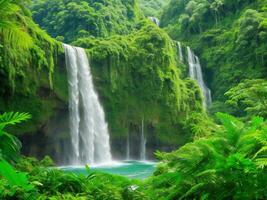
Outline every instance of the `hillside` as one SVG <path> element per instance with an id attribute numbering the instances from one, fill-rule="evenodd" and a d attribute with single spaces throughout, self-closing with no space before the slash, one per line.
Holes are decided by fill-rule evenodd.
<path id="1" fill-rule="evenodd" d="M 266 1 L 252 1 L 248 0 L 244 1 L 200 1 L 188 0 L 183 3 L 178 0 L 172 0 L 162 16 L 161 25 L 174 39 L 182 41 L 186 45 L 190 45 L 197 53 L 200 57 L 205 70 L 206 78 L 209 86 L 212 90 L 214 102 L 214 110 L 224 110 L 226 105 L 222 105 L 226 99 L 224 95 L 229 89 L 235 86 L 243 80 L 255 78 L 262 78 L 266 77 L 267 48 L 265 44 L 267 38 L 266 15 Z"/>

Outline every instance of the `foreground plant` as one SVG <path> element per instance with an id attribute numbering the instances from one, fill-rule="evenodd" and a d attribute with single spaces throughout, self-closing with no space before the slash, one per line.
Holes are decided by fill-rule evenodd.
<path id="1" fill-rule="evenodd" d="M 26 198 L 30 200 L 33 199 L 34 188 L 29 182 L 26 173 L 18 172 L 14 170 L 14 169 L 7 161 L 14 163 L 19 157 L 20 150 L 21 144 L 18 139 L 14 136 L 6 132 L 5 128 L 10 125 L 14 125 L 27 120 L 32 116 L 27 113 L 10 112 L 0 115 L 0 182 L 1 180 L 0 189 L 0 198 L 8 199 L 16 196 L 22 198 L 22 199 Z"/>
<path id="2" fill-rule="evenodd" d="M 27 113 L 9 112 L 1 115 L 0 116 L 0 158 L 4 159 L 8 161 L 12 162 L 17 160 L 19 156 L 19 152 L 21 147 L 21 144 L 19 140 L 14 136 L 6 132 L 5 130 L 8 126 L 17 124 L 27 120 L 31 118 L 31 115 Z"/>
<path id="3" fill-rule="evenodd" d="M 256 117 L 250 122 L 245 124 L 230 115 L 220 113 L 216 115 L 222 124 L 222 127 L 218 129 L 214 135 L 201 139 L 195 141 L 184 146 L 175 152 L 166 154 L 164 153 L 156 153 L 162 162 L 155 173 L 155 177 L 150 179 L 151 191 L 156 190 L 152 193 L 155 199 L 193 199 L 197 198 L 204 199 L 267 199 L 266 188 L 267 175 L 266 173 L 267 157 L 266 153 L 267 149 L 267 126 L 262 118 Z"/>

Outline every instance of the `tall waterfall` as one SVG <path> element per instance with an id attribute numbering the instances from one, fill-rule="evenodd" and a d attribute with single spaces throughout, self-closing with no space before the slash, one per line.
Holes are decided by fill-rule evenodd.
<path id="1" fill-rule="evenodd" d="M 181 42 L 177 42 L 179 50 L 179 58 L 182 63 L 183 61 L 183 52 L 181 44 Z"/>
<path id="2" fill-rule="evenodd" d="M 108 129 L 103 109 L 100 104 L 97 93 L 95 92 L 88 59 L 84 49 L 76 47 L 74 47 L 64 44 L 66 64 L 68 75 L 69 99 L 70 130 L 71 140 L 71 144 L 69 156 L 70 156 L 70 164 L 74 165 L 78 165 L 107 162 L 111 160 L 111 158 Z"/>
<path id="3" fill-rule="evenodd" d="M 203 105 L 205 106 L 203 107 L 208 107 L 212 102 L 211 96 L 211 92 L 209 88 L 205 85 L 203 78 L 202 70 L 201 67 L 200 62 L 198 57 L 194 55 L 193 51 L 189 48 L 191 47 L 187 47 L 188 57 L 189 70 L 189 74 L 192 79 L 197 80 L 198 83 L 203 94 L 204 100 Z"/>
<path id="4" fill-rule="evenodd" d="M 144 118 L 142 119 L 141 130 L 141 137 L 140 139 L 141 143 L 140 141 L 141 146 L 140 151 L 140 160 L 146 160 L 146 141 L 147 143 L 144 131 Z"/>
<path id="5" fill-rule="evenodd" d="M 150 20 L 158 26 L 160 26 L 160 22 L 158 18 L 154 17 L 148 17 Z"/>

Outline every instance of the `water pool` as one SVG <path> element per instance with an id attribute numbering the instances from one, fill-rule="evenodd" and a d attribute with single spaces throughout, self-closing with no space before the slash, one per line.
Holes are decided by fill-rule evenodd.
<path id="1" fill-rule="evenodd" d="M 144 179 L 150 176 L 154 172 L 156 163 L 155 162 L 145 161 L 114 161 L 112 162 L 107 164 L 99 165 L 94 165 L 90 166 L 90 169 L 107 173 L 125 176 L 132 179 Z M 64 166 L 59 168 L 67 172 L 72 172 L 78 174 L 82 174 L 87 175 L 87 172 L 84 166 Z"/>

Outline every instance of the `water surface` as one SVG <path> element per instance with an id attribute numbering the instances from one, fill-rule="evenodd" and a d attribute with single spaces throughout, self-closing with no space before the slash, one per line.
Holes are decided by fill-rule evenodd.
<path id="1" fill-rule="evenodd" d="M 156 163 L 155 162 L 145 161 L 122 161 L 116 162 L 118 161 L 114 161 L 107 164 L 99 165 L 94 165 L 90 166 L 91 171 L 92 170 L 99 171 L 107 173 L 125 176 L 132 179 L 144 179 L 148 177 L 154 173 Z M 64 166 L 60 168 L 67 172 L 72 172 L 78 174 L 82 174 L 86 175 L 88 174 L 84 166 Z"/>

